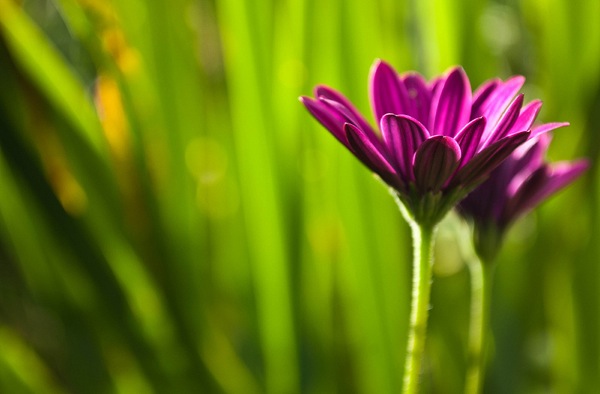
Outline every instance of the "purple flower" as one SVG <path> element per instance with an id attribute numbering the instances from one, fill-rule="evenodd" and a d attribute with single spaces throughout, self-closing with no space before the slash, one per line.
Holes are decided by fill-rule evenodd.
<path id="1" fill-rule="evenodd" d="M 506 230 L 514 221 L 534 208 L 550 196 L 574 181 L 588 168 L 587 160 L 579 160 L 571 162 L 545 163 L 544 158 L 552 137 L 548 134 L 541 134 L 525 143 L 514 151 L 506 160 L 491 173 L 489 179 L 484 182 L 459 203 L 458 209 L 462 216 L 474 222 L 475 231 L 475 246 L 478 253 L 485 260 L 490 261 L 496 253 Z"/>
<path id="2" fill-rule="evenodd" d="M 470 83 L 463 69 L 459 67 L 451 69 L 444 75 L 428 82 L 418 73 L 397 74 L 391 66 L 382 61 L 376 61 L 371 70 L 370 83 L 370 101 L 379 130 L 375 130 L 342 94 L 326 86 L 316 86 L 315 98 L 301 97 L 303 103 L 313 116 L 359 159 L 393 189 L 415 220 L 421 223 L 436 223 L 459 201 L 489 176 L 491 172 L 521 144 L 530 137 L 563 125 L 556 122 L 530 130 L 541 107 L 541 102 L 537 100 L 523 106 L 523 94 L 516 95 L 525 80 L 519 76 L 503 81 L 496 79 L 488 81 L 472 93 Z"/>

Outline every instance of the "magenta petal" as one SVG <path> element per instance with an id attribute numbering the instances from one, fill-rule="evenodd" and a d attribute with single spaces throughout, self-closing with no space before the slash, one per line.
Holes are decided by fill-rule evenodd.
<path id="1" fill-rule="evenodd" d="M 340 93 L 331 88 L 326 86 L 320 85 L 315 88 L 315 97 L 319 99 L 324 99 L 336 102 L 340 104 L 354 120 L 359 127 L 366 132 L 373 133 L 371 134 L 376 135 L 371 126 L 361 114 L 347 98 Z"/>
<path id="2" fill-rule="evenodd" d="M 426 82 L 420 74 L 411 73 L 403 76 L 402 80 L 406 88 L 411 111 L 407 113 L 420 122 L 427 128 L 429 121 L 431 102 L 431 91 L 427 86 Z"/>
<path id="3" fill-rule="evenodd" d="M 349 148 L 347 137 L 346 139 L 346 134 L 343 129 L 343 125 L 345 121 L 336 111 L 334 111 L 324 103 L 305 96 L 301 96 L 300 100 L 312 115 L 343 144 Z"/>
<path id="4" fill-rule="evenodd" d="M 488 97 L 474 116 L 486 116 L 488 123 L 484 132 L 484 139 L 487 139 L 491 131 L 496 127 L 497 123 L 505 111 L 510 102 L 520 89 L 524 83 L 525 79 L 521 76 L 515 76 L 500 84 Z"/>
<path id="5" fill-rule="evenodd" d="M 415 154 L 414 165 L 414 173 L 415 179 L 418 189 L 424 193 L 429 191 L 435 193 L 441 189 L 452 175 L 458 166 L 461 156 L 460 148 L 454 139 L 446 136 L 433 136 L 422 143 Z"/>
<path id="6" fill-rule="evenodd" d="M 442 87 L 437 89 L 432 102 L 432 111 L 431 116 L 433 116 L 432 127 L 432 135 L 445 135 L 454 137 L 461 127 L 467 123 L 469 119 L 471 111 L 471 90 L 469 81 L 463 69 L 459 67 L 452 70 L 446 79 Z"/>
<path id="7" fill-rule="evenodd" d="M 532 137 L 537 136 L 541 134 L 546 133 L 555 129 L 569 126 L 571 124 L 567 122 L 554 122 L 556 123 L 551 123 L 543 124 L 539 126 L 535 127 L 531 130 Z"/>
<path id="8" fill-rule="evenodd" d="M 513 101 L 507 109 L 496 127 L 485 143 L 484 142 L 483 147 L 488 146 L 497 141 L 503 138 L 508 135 L 519 116 L 523 102 L 524 96 L 523 94 L 519 94 Z M 522 131 L 528 131 L 527 130 L 519 130 Z"/>
<path id="9" fill-rule="evenodd" d="M 477 150 L 486 124 L 486 119 L 483 117 L 479 117 L 470 122 L 459 132 L 455 138 L 460 147 L 462 153 L 461 166 L 464 166 L 473 156 Z"/>
<path id="10" fill-rule="evenodd" d="M 471 119 L 482 115 L 482 106 L 486 103 L 488 99 L 498 87 L 502 82 L 498 79 L 494 79 L 486 82 L 481 85 L 473 94 L 473 100 L 471 114 Z"/>
<path id="11" fill-rule="evenodd" d="M 385 114 L 381 121 L 381 128 L 384 141 L 400 172 L 404 179 L 408 181 L 414 180 L 412 169 L 414 155 L 420 145 L 429 137 L 429 133 L 417 120 L 405 115 L 401 115 Z"/>
<path id="12" fill-rule="evenodd" d="M 405 87 L 395 70 L 385 62 L 379 60 L 372 66 L 370 78 L 370 94 L 371 104 L 374 112 L 375 118 L 378 122 L 386 113 L 400 114 L 407 113 L 408 105 L 408 95 Z"/>
<path id="13" fill-rule="evenodd" d="M 582 159 L 572 162 L 559 162 L 550 165 L 550 179 L 544 190 L 541 191 L 540 196 L 544 199 L 548 197 L 552 194 L 573 182 L 585 172 L 589 168 L 590 164 L 588 160 L 584 159 Z"/>
<path id="14" fill-rule="evenodd" d="M 461 185 L 467 189 L 475 186 L 481 182 L 521 144 L 529 138 L 530 132 L 521 132 L 506 137 L 489 146 L 474 156 L 471 160 L 458 170 L 453 180 L 454 185 Z"/>
<path id="15" fill-rule="evenodd" d="M 524 180 L 530 176 L 533 171 L 544 164 L 544 158 L 550 144 L 552 138 L 550 134 L 543 134 L 536 137 L 531 137 L 516 149 L 510 159 L 512 166 L 510 175 L 513 180 L 509 183 L 507 192 L 509 196 L 514 195 Z"/>
<path id="16" fill-rule="evenodd" d="M 521 145 L 498 167 L 498 171 L 494 172 L 492 176 L 496 177 L 497 184 L 501 185 L 506 200 L 514 197 L 522 186 L 531 176 L 536 171 L 544 165 L 544 158 L 551 139 L 549 135 L 544 135 L 543 138 L 531 138 Z"/>
<path id="17" fill-rule="evenodd" d="M 373 171 L 379 174 L 385 180 L 390 176 L 395 176 L 396 172 L 392 165 L 388 161 L 382 153 L 375 147 L 364 133 L 354 125 L 346 122 L 344 129 L 352 151 L 363 163 Z"/>
<path id="18" fill-rule="evenodd" d="M 572 163 L 566 162 L 550 165 L 544 165 L 538 168 L 522 185 L 516 194 L 508 202 L 504 215 L 506 221 L 511 221 L 528 211 L 534 208 L 550 196 L 574 181 L 586 171 L 589 166 L 588 160 L 580 160 Z"/>
<path id="19" fill-rule="evenodd" d="M 354 112 L 342 104 L 336 101 L 330 100 L 322 97 L 318 100 L 322 102 L 334 112 L 338 114 L 343 120 L 342 124 L 345 123 L 351 123 L 355 125 L 364 132 L 374 146 L 381 150 L 382 146 L 380 138 L 373 130 L 368 123 L 366 129 L 360 125 L 367 122 L 361 122 L 360 115 Z"/>
<path id="20" fill-rule="evenodd" d="M 540 111 L 542 106 L 541 100 L 533 100 L 522 109 L 518 119 L 512 127 L 511 134 L 515 132 L 530 130 Z"/>
<path id="21" fill-rule="evenodd" d="M 509 103 L 521 88 L 525 82 L 525 78 L 521 76 L 515 76 L 502 83 L 500 83 L 494 91 L 488 97 L 481 106 L 481 114 L 489 118 L 487 119 L 493 118 L 497 121 L 500 117 Z"/>

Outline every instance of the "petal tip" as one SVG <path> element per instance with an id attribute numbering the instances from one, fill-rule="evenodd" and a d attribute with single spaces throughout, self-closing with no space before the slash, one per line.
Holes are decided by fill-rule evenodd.
<path id="1" fill-rule="evenodd" d="M 317 84 L 319 85 L 316 85 L 313 91 L 314 91 L 314 96 L 317 98 L 324 97 L 328 97 L 330 96 L 329 92 L 333 89 L 327 86 L 322 84 Z"/>
<path id="2" fill-rule="evenodd" d="M 591 163 L 589 159 L 585 158 L 581 159 L 579 159 L 574 161 L 570 163 L 571 168 L 574 173 L 576 173 L 576 177 L 580 176 L 583 172 L 587 171 L 591 166 Z"/>
<path id="3" fill-rule="evenodd" d="M 520 75 L 515 75 L 507 79 L 506 83 L 512 83 L 521 85 L 525 83 L 526 79 L 524 76 Z"/>
<path id="4" fill-rule="evenodd" d="M 346 133 L 350 132 L 348 131 L 354 132 L 358 132 L 359 130 L 356 126 L 348 122 L 346 122 L 343 124 L 343 128 Z"/>
<path id="5" fill-rule="evenodd" d="M 487 120 L 486 116 L 483 116 L 483 115 L 476 118 L 471 121 L 472 124 L 475 125 L 480 126 L 478 125 L 482 124 L 485 126 L 486 122 L 487 124 Z"/>
<path id="6" fill-rule="evenodd" d="M 466 73 L 466 72 L 462 66 L 452 66 L 446 73 L 447 79 L 451 78 L 451 77 L 455 78 L 459 77 L 464 80 L 468 81 L 468 77 Z"/>

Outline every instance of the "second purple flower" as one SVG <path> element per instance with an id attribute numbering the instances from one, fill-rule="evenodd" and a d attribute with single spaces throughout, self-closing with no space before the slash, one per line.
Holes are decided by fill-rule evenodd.
<path id="1" fill-rule="evenodd" d="M 459 201 L 488 177 L 490 173 L 520 145 L 529 138 L 563 125 L 559 123 L 550 123 L 531 129 L 541 107 L 539 99 L 524 105 L 522 94 L 517 94 L 524 82 L 524 77 L 517 76 L 504 81 L 497 79 L 486 82 L 472 93 L 470 82 L 462 68 L 456 67 L 429 82 L 417 73 L 398 74 L 384 61 L 376 61 L 371 70 L 369 90 L 371 105 L 379 130 L 375 129 L 342 94 L 326 86 L 316 86 L 315 98 L 301 97 L 303 103 L 313 116 L 359 159 L 394 190 L 413 218 L 419 223 L 435 225 Z"/>

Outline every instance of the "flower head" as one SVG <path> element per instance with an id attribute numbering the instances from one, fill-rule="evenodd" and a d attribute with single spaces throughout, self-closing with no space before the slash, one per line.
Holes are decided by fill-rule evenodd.
<path id="1" fill-rule="evenodd" d="M 563 125 L 553 123 L 531 130 L 532 125 L 541 107 L 541 102 L 537 100 L 523 106 L 523 94 L 517 95 L 525 79 L 519 76 L 503 81 L 496 79 L 488 81 L 472 93 L 470 83 L 463 69 L 456 67 L 429 82 L 417 73 L 398 74 L 384 61 L 376 61 L 371 70 L 370 83 L 370 101 L 378 127 L 377 132 L 342 94 L 326 86 L 316 86 L 315 98 L 301 97 L 303 103 L 313 116 L 359 159 L 392 188 L 415 220 L 422 223 L 436 223 L 459 201 L 488 177 L 490 173 L 520 145 L 530 137 Z"/>
<path id="2" fill-rule="evenodd" d="M 588 160 L 579 160 L 571 162 L 546 163 L 544 158 L 552 137 L 548 134 L 542 134 L 526 142 L 518 148 L 499 166 L 491 173 L 489 179 L 484 182 L 459 203 L 458 210 L 460 214 L 473 222 L 475 229 L 475 246 L 478 253 L 484 260 L 491 261 L 498 250 L 504 234 L 508 228 L 514 221 L 534 208 L 550 196 L 574 181 L 588 168 Z"/>

